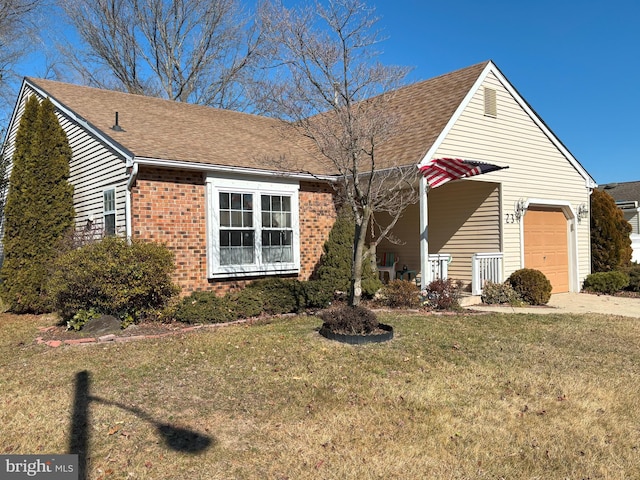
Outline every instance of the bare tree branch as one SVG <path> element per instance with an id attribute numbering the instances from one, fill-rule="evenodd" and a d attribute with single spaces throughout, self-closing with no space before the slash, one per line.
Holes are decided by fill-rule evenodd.
<path id="1" fill-rule="evenodd" d="M 29 41 L 32 37 L 34 32 L 32 27 L 31 16 L 38 6 L 39 2 L 36 0 L 0 0 L 0 91 L 5 92 L 7 84 L 11 79 L 14 74 L 14 70 L 17 62 L 23 58 L 29 51 L 30 46 Z"/>
<path id="2" fill-rule="evenodd" d="M 246 90 L 264 60 L 263 49 L 263 36 L 259 27 L 240 7 L 237 0 L 58 0 L 84 44 L 82 49 L 67 42 L 60 45 L 69 64 L 88 84 L 166 98 L 174 100 L 240 110 L 252 107 Z"/>
<path id="3" fill-rule="evenodd" d="M 407 206 L 418 201 L 416 169 L 394 164 L 393 158 L 379 158 L 379 149 L 396 131 L 397 119 L 389 108 L 393 93 L 402 83 L 408 71 L 406 68 L 382 65 L 377 58 L 377 46 L 382 39 L 375 27 L 378 20 L 373 11 L 361 0 L 327 0 L 306 8 L 288 9 L 281 3 L 273 3 L 266 9 L 263 24 L 279 49 L 275 58 L 282 71 L 278 77 L 267 82 L 264 91 L 269 93 L 260 99 L 263 109 L 286 121 L 294 139 L 296 135 L 306 139 L 320 156 L 319 160 L 325 171 L 337 174 L 339 178 L 339 192 L 352 211 L 356 222 L 351 302 L 359 303 L 363 254 L 387 237 Z M 381 226 L 377 213 L 387 213 L 391 221 Z M 374 237 L 366 238 L 371 221 L 374 227 Z"/>

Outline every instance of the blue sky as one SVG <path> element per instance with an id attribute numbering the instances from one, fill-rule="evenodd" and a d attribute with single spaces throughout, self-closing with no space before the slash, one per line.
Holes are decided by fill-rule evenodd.
<path id="1" fill-rule="evenodd" d="M 490 59 L 494 61 L 508 79 L 599 184 L 640 180 L 640 3 L 636 0 L 583 1 L 569 0 L 438 0 L 368 0 L 380 16 L 379 26 L 388 39 L 380 45 L 383 63 L 412 66 L 409 81 L 423 80 Z M 43 67 L 30 62 L 20 73 L 24 75 L 42 76 Z"/>
<path id="2" fill-rule="evenodd" d="M 401 0 L 375 0 L 370 2 L 381 17 L 380 25 L 388 39 L 382 44 L 384 62 L 412 66 L 411 80 L 423 80 L 486 60 L 493 60 L 507 78 L 599 184 L 640 180 L 640 3 L 636 0 L 584 1 L 568 0 L 459 0 L 437 1 Z"/>

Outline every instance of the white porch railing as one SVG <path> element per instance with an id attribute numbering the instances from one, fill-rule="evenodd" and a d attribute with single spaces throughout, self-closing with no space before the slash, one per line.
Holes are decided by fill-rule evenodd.
<path id="1" fill-rule="evenodd" d="M 503 261 L 503 252 L 498 252 L 494 253 L 477 253 L 472 256 L 472 295 L 481 295 L 485 281 L 497 283 L 502 283 L 503 269 L 502 265 Z"/>
<path id="2" fill-rule="evenodd" d="M 430 275 L 430 280 L 443 279 L 447 279 L 448 275 L 448 265 L 451 261 L 452 258 L 450 254 L 431 254 L 428 256 L 428 260 Z"/>
<path id="3" fill-rule="evenodd" d="M 640 234 L 631 234 L 630 236 L 632 244 L 632 261 L 635 262 L 640 262 Z"/>

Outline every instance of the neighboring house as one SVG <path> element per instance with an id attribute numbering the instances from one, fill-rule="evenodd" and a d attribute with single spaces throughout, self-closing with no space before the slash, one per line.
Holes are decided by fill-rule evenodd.
<path id="1" fill-rule="evenodd" d="M 176 254 L 176 279 L 185 292 L 207 289 L 222 291 L 242 286 L 246 281 L 268 275 L 285 275 L 307 280 L 312 274 L 336 214 L 332 185 L 334 172 L 316 171 L 311 146 L 285 139 L 280 132 L 281 122 L 263 117 L 27 77 L 23 83 L 8 130 L 4 154 L 10 158 L 25 100 L 31 95 L 51 98 L 73 150 L 71 171 L 78 228 L 100 228 L 132 237 L 166 243 Z M 485 279 L 500 281 L 520 267 L 539 268 L 551 279 L 555 292 L 580 290 L 583 278 L 590 273 L 589 217 L 584 215 L 595 182 L 490 60 L 395 91 L 391 106 L 400 122 L 398 134 L 379 147 L 380 168 L 391 164 L 413 166 L 428 158 L 455 157 L 491 162 L 508 169 L 448 183 L 422 195 L 420 203 L 409 207 L 393 231 L 400 244 L 381 243 L 378 252 L 395 252 L 403 265 L 419 274 L 423 285 L 440 273 L 463 281 L 479 293 Z M 427 192 L 426 180 L 416 171 L 416 181 Z"/>
<path id="2" fill-rule="evenodd" d="M 625 182 L 605 184 L 599 187 L 612 196 L 616 202 L 617 206 L 622 210 L 624 217 L 632 226 L 631 237 L 633 253 L 632 254 L 632 261 L 640 263 L 640 181 L 634 181 L 630 182 Z"/>

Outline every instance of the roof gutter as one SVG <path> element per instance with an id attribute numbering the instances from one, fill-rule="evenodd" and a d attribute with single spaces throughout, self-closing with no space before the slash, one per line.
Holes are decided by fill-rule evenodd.
<path id="1" fill-rule="evenodd" d="M 134 161 L 137 164 L 162 168 L 174 168 L 184 170 L 194 170 L 215 173 L 249 175 L 284 178 L 294 179 L 298 180 L 335 182 L 338 180 L 335 176 L 329 175 L 318 175 L 302 172 L 291 172 L 241 167 L 225 166 L 204 163 L 161 159 L 145 157 L 135 157 Z"/>
<path id="2" fill-rule="evenodd" d="M 132 237 L 132 189 L 137 177 L 138 173 L 139 167 L 138 163 L 134 161 L 132 166 L 130 172 L 129 178 L 126 185 L 125 212 L 126 236 L 127 240 L 130 244 Z"/>

